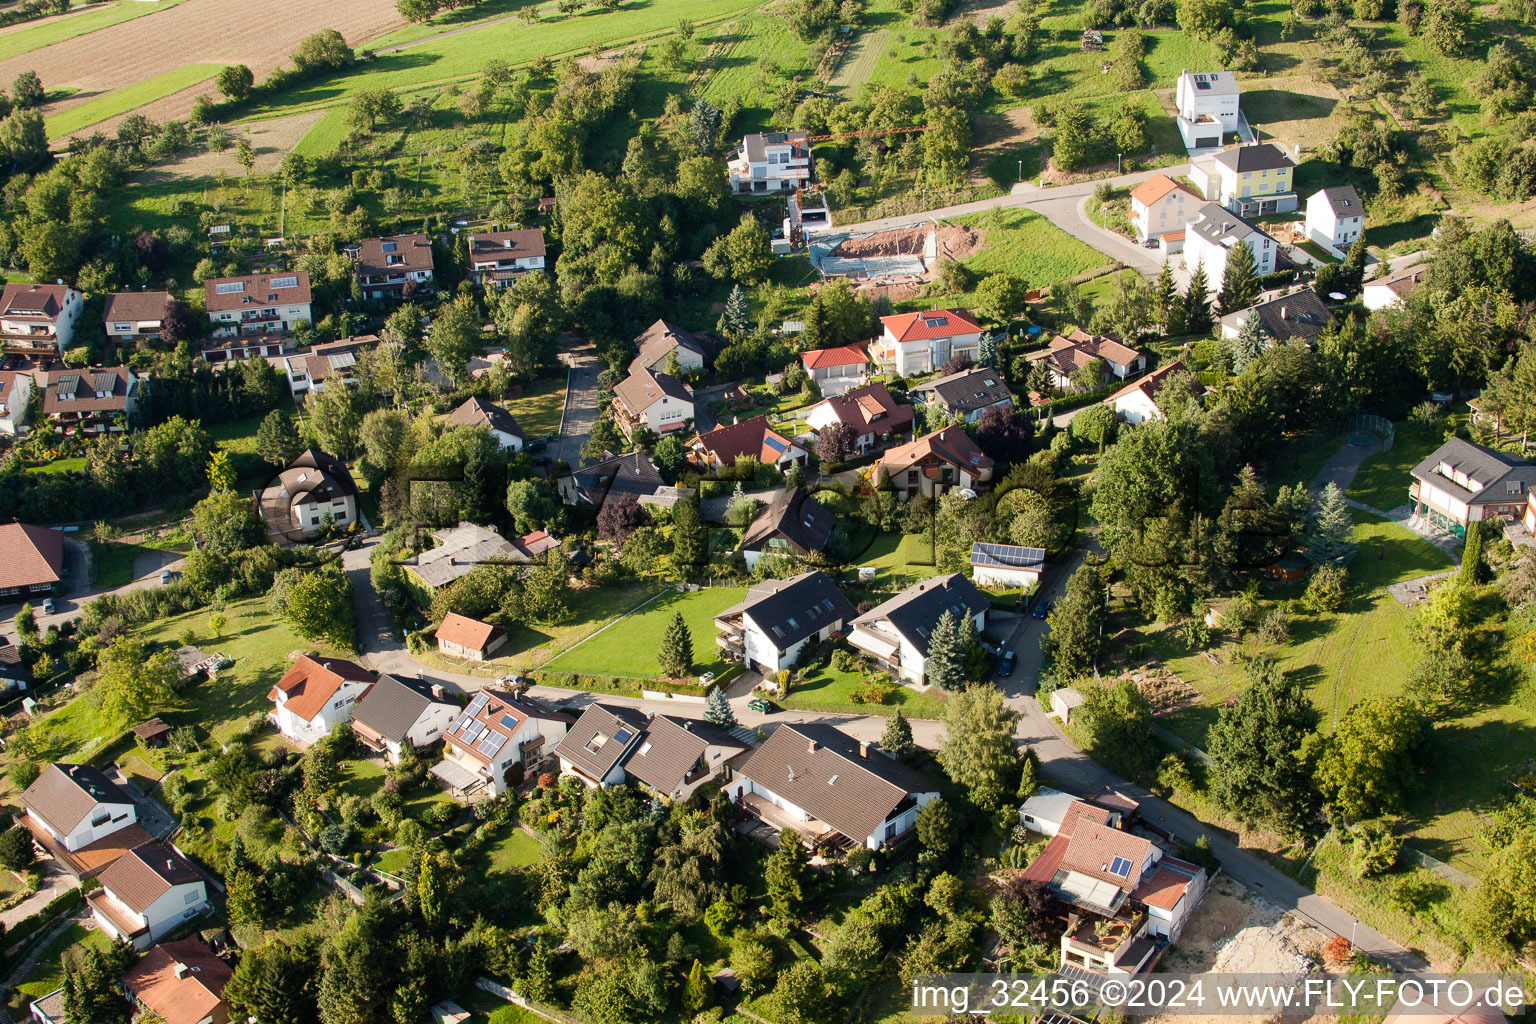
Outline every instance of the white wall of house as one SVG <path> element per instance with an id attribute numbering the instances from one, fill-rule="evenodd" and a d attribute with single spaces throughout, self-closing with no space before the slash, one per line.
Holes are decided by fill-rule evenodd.
<path id="1" fill-rule="evenodd" d="M 131 803 L 99 803 L 92 810 L 68 835 L 60 835 L 39 816 L 29 809 L 27 813 L 29 818 L 50 833 L 70 852 L 74 852 L 98 840 L 136 823 L 137 817 L 136 806 Z"/>
<path id="2" fill-rule="evenodd" d="M 371 684 L 346 680 L 312 719 L 305 720 L 288 708 L 286 695 L 279 693 L 276 703 L 274 717 L 277 726 L 283 735 L 311 743 L 323 738 L 337 725 L 350 720 L 353 706 Z"/>
<path id="3" fill-rule="evenodd" d="M 704 366 L 703 354 L 682 345 L 676 345 L 669 351 L 675 351 L 678 357 L 678 364 L 680 369 L 685 371 L 694 370 L 702 370 Z M 666 372 L 667 352 L 663 353 L 647 364 L 648 369 L 658 372 Z"/>
<path id="4" fill-rule="evenodd" d="M 755 795 L 769 802 L 797 821 L 804 822 L 814 819 L 813 815 L 771 790 L 738 773 L 735 778 L 724 787 L 726 792 L 734 802 L 743 794 Z M 936 792 L 914 794 L 915 805 L 883 823 L 879 830 L 864 838 L 864 845 L 871 850 L 877 850 L 883 845 L 914 827 L 917 810 L 938 797 Z"/>
<path id="5" fill-rule="evenodd" d="M 199 881 L 170 887 L 141 914 L 133 911 L 109 890 L 105 890 L 106 895 L 113 903 L 116 910 L 139 927 L 147 927 L 148 931 L 136 937 L 121 934 L 110 918 L 98 910 L 93 910 L 93 916 L 103 931 L 115 938 L 131 941 L 135 949 L 141 952 L 150 948 L 161 938 L 208 907 L 205 882 Z"/>
<path id="6" fill-rule="evenodd" d="M 1420 500 L 1461 524 L 1482 519 L 1483 506 L 1475 505 L 1470 506 L 1465 502 L 1429 482 L 1420 481 Z"/>
<path id="7" fill-rule="evenodd" d="M 1142 390 L 1135 390 L 1114 400 L 1114 409 L 1118 417 L 1125 422 L 1133 425 L 1162 418 L 1162 414 L 1153 401 Z"/>
<path id="8" fill-rule="evenodd" d="M 7 395 L 6 400 L 0 412 L 0 433 L 15 435 L 27 421 L 29 400 L 32 392 L 32 377 L 28 374 L 18 373 Z"/>
<path id="9" fill-rule="evenodd" d="M 1236 132 L 1238 125 L 1240 96 L 1235 93 L 1216 93 L 1196 88 L 1192 74 L 1181 74 L 1176 84 L 1176 108 L 1179 116 L 1190 121 L 1196 121 L 1202 118 L 1209 118 L 1225 131 Z"/>
<path id="10" fill-rule="evenodd" d="M 1009 567 L 985 566 L 974 566 L 973 571 L 973 582 L 982 586 L 1000 586 L 1004 587 L 1023 586 L 1031 586 L 1039 581 L 1040 575 L 1038 570 Z"/>
<path id="11" fill-rule="evenodd" d="M 523 744 L 541 736 L 545 741 L 531 761 L 536 761 L 552 751 L 565 736 L 567 729 L 566 723 L 547 719 L 531 718 L 525 720 L 498 753 L 498 761 L 488 764 L 465 753 L 461 748 L 449 745 L 445 758 L 488 780 L 487 790 L 491 796 L 501 796 L 509 790 L 508 773 L 512 766 L 523 762 Z"/>
<path id="12" fill-rule="evenodd" d="M 1308 239 L 1327 249 L 1346 250 L 1363 232 L 1363 217 L 1359 215 L 1348 217 L 1338 217 L 1325 197 L 1320 193 L 1307 201 L 1305 228 Z"/>
<path id="13" fill-rule="evenodd" d="M 313 502 L 292 506 L 294 528 L 306 531 L 318 530 L 328 512 L 331 516 L 335 526 L 345 526 L 357 520 L 356 497 L 351 495 L 326 502 Z"/>
<path id="14" fill-rule="evenodd" d="M 216 311 L 209 314 L 213 327 L 212 335 L 217 339 L 238 335 L 242 322 L 254 330 L 269 332 L 289 332 L 297 322 L 311 322 L 311 303 L 298 303 L 294 304 L 259 307 L 255 309 L 237 309 Z M 258 314 L 245 321 L 243 316 L 253 313 Z"/>
<path id="15" fill-rule="evenodd" d="M 563 756 L 559 756 L 559 762 L 562 775 L 569 775 L 579 779 L 590 788 L 617 786 L 623 784 L 626 779 L 626 774 L 621 763 L 616 763 L 600 780 L 595 782 L 584 770 L 578 768 L 576 763 Z"/>
<path id="16" fill-rule="evenodd" d="M 750 611 L 743 614 L 745 658 L 749 664 L 761 664 L 769 673 L 791 667 L 796 663 L 801 652 L 808 642 L 824 640 L 840 631 L 843 624 L 841 620 L 831 624 L 812 636 L 798 642 L 780 652 L 777 642 L 772 639 L 770 633 L 762 628 L 752 619 Z"/>
<path id="17" fill-rule="evenodd" d="M 636 419 L 639 424 L 657 433 L 681 429 L 685 422 L 694 417 L 694 406 L 692 402 L 663 395 L 639 412 Z"/>
<path id="18" fill-rule="evenodd" d="M 482 275 L 498 270 L 510 270 L 524 272 L 546 269 L 545 255 L 494 259 L 478 259 L 473 263 L 471 276 L 480 284 Z"/>
<path id="19" fill-rule="evenodd" d="M 524 445 L 523 438 L 500 430 L 490 429 L 490 435 L 501 450 L 514 452 L 521 451 Z"/>
<path id="20" fill-rule="evenodd" d="M 1402 297 L 1390 287 L 1381 283 L 1366 282 L 1362 290 L 1362 297 L 1363 303 L 1368 310 L 1374 311 L 1402 305 Z"/>
<path id="21" fill-rule="evenodd" d="M 890 329 L 886 328 L 877 348 L 879 362 L 893 365 L 898 375 L 907 376 L 933 372 L 954 356 L 967 355 L 978 361 L 980 353 L 980 332 L 973 332 L 933 339 L 925 339 L 900 342 Z"/>
<path id="22" fill-rule="evenodd" d="M 117 339 L 129 339 L 147 335 L 158 336 L 162 327 L 162 320 L 157 318 L 152 320 L 121 320 L 104 322 L 105 331 L 109 337 Z"/>

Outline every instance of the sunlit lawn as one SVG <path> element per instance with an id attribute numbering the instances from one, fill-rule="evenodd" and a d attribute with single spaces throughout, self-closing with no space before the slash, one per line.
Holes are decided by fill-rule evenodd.
<path id="1" fill-rule="evenodd" d="M 911 582 L 936 575 L 932 546 L 928 534 L 883 533 L 874 540 L 860 561 L 859 565 L 877 568 L 877 583 L 889 582 L 903 586 Z"/>
<path id="2" fill-rule="evenodd" d="M 681 612 L 690 629 L 694 655 L 694 673 L 722 672 L 726 666 L 715 643 L 714 615 L 743 599 L 745 587 L 704 588 L 687 594 L 668 591 L 644 608 L 551 662 L 546 668 L 551 672 L 655 678 L 660 671 L 656 661 L 664 631 L 676 613 Z"/>

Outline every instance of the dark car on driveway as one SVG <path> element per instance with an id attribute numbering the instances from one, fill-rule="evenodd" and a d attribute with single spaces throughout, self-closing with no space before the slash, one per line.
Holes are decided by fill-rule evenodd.
<path id="1" fill-rule="evenodd" d="M 1015 652 L 1011 650 L 1006 650 L 1002 656 L 997 671 L 997 675 L 1002 678 L 1007 678 L 1011 676 L 1016 662 Z"/>
<path id="2" fill-rule="evenodd" d="M 1049 601 L 1041 601 L 1035 607 L 1032 612 L 1032 617 L 1038 620 L 1044 620 L 1050 611 L 1053 603 Z"/>

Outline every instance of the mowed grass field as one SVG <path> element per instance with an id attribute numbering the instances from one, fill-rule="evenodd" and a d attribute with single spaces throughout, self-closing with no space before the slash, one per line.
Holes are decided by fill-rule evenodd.
<path id="1" fill-rule="evenodd" d="M 500 403 L 513 416 L 529 440 L 558 432 L 561 423 L 566 391 L 566 378 L 559 377 L 525 386 L 521 394 L 505 399 Z"/>
<path id="2" fill-rule="evenodd" d="M 997 210 L 961 218 L 957 221 L 977 230 L 984 235 L 984 245 L 975 255 L 964 261 L 965 267 L 979 279 L 994 273 L 1007 273 L 1022 278 L 1030 288 L 1042 287 L 1113 262 L 1111 258 L 1054 226 L 1043 216 L 1024 210 Z"/>
<path id="3" fill-rule="evenodd" d="M 723 672 L 726 666 L 715 643 L 714 615 L 743 599 L 745 587 L 706 588 L 692 593 L 665 592 L 641 611 L 627 617 L 545 665 L 546 671 L 653 679 L 661 673 L 656 659 L 665 629 L 679 611 L 689 626 L 694 654 L 694 675 Z"/>
<path id="4" fill-rule="evenodd" d="M 118 2 L 83 9 L 77 13 L 36 25 L 22 25 L 0 34 L 0 60 L 4 60 L 114 25 L 173 7 L 185 0 L 159 0 L 153 3 L 142 0 L 118 0 Z"/>
<path id="5" fill-rule="evenodd" d="M 224 68 L 223 64 L 191 64 L 153 77 L 137 84 L 94 98 L 46 119 L 45 126 L 50 138 L 61 138 L 113 117 L 127 113 L 144 105 L 210 79 Z"/>

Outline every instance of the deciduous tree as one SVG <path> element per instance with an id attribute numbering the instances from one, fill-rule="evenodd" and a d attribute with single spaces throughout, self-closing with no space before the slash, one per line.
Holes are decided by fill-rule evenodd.
<path id="1" fill-rule="evenodd" d="M 989 684 L 972 684 L 951 695 L 944 705 L 941 718 L 945 728 L 945 739 L 936 757 L 951 779 L 968 791 L 973 802 L 985 809 L 996 809 L 1012 790 L 1017 761 L 1012 731 L 1019 715 L 1005 705 L 1000 690 Z"/>

